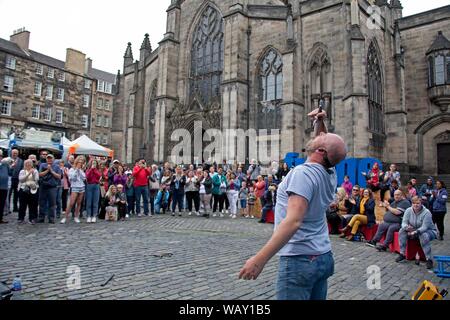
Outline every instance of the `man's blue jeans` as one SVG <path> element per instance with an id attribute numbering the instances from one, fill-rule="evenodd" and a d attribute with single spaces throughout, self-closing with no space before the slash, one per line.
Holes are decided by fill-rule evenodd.
<path id="1" fill-rule="evenodd" d="M 334 274 L 334 260 L 332 252 L 319 256 L 286 256 L 280 257 L 279 266 L 279 271 L 277 287 L 277 300 L 326 300 L 328 287 L 327 279 Z"/>
<path id="2" fill-rule="evenodd" d="M 97 217 L 98 213 L 98 209 L 100 198 L 100 186 L 97 184 L 88 184 L 86 190 L 86 209 L 87 217 Z"/>
<path id="3" fill-rule="evenodd" d="M 41 221 L 45 219 L 45 216 L 48 216 L 48 221 L 54 221 L 56 214 L 56 208 L 57 188 L 55 187 L 50 188 L 44 187 L 39 187 L 39 208 L 40 206 L 39 214 L 39 218 Z"/>
<path id="4" fill-rule="evenodd" d="M 135 196 L 136 214 L 140 214 L 141 206 L 140 204 L 141 200 L 141 194 L 143 198 L 144 214 L 147 215 L 149 214 L 149 208 L 148 204 L 149 201 L 148 196 L 149 198 L 148 191 L 148 187 L 144 186 L 140 186 L 142 187 L 135 187 Z"/>

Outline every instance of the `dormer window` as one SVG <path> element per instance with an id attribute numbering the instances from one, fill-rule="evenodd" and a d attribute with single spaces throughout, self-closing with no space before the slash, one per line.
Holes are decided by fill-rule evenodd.
<path id="1" fill-rule="evenodd" d="M 450 84 L 450 41 L 445 37 L 440 30 L 435 40 L 431 47 L 427 52 L 428 70 L 428 86 L 431 87 L 443 85 Z"/>

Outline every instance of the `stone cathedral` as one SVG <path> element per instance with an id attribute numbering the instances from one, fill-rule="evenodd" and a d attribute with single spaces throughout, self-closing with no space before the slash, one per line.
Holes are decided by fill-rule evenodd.
<path id="1" fill-rule="evenodd" d="M 174 130 L 182 128 L 193 134 L 199 129 L 193 124 L 202 122 L 201 134 L 210 129 L 256 129 L 279 130 L 280 153 L 282 158 L 288 152 L 301 152 L 312 133 L 312 124 L 306 115 L 321 104 L 328 113 L 328 126 L 331 131 L 343 136 L 349 147 L 349 157 L 359 158 L 374 157 L 386 163 L 397 163 L 403 172 L 450 175 L 450 5 L 404 18 L 401 0 L 172 0 L 167 12 L 167 31 L 156 49 L 152 49 L 149 37 L 145 35 L 138 57 L 129 42 L 125 52 L 123 70 L 118 78 L 118 99 L 115 104 L 112 135 L 117 157 L 129 163 L 142 156 L 157 163 L 170 160 L 171 149 L 179 142 L 170 139 Z M 223 159 L 233 159 L 233 150 L 228 150 Z"/>

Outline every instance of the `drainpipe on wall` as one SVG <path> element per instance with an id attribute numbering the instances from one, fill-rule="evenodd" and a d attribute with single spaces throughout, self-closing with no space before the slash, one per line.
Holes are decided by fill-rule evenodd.
<path id="1" fill-rule="evenodd" d="M 251 93 L 250 86 L 250 41 L 252 30 L 251 26 L 249 26 L 247 30 L 247 83 L 247 132 L 249 132 L 250 126 L 250 91 Z M 250 138 L 248 135 L 246 138 L 246 171 L 247 169 L 250 161 L 249 157 L 250 153 Z"/>

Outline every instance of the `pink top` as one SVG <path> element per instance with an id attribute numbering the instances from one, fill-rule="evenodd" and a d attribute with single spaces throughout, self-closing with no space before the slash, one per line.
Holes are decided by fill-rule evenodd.
<path id="1" fill-rule="evenodd" d="M 65 168 L 62 169 L 63 173 L 62 182 L 63 189 L 66 190 L 70 189 L 70 187 L 68 179 L 68 175 L 69 169 L 65 167 Z"/>

